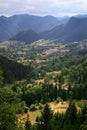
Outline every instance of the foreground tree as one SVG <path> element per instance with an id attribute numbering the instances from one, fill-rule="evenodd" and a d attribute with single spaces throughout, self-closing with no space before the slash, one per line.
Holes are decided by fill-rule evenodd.
<path id="1" fill-rule="evenodd" d="M 41 125 L 43 130 L 48 130 L 50 125 L 52 125 L 53 113 L 49 105 L 47 104 L 46 104 L 43 111 L 41 115 Z"/>
<path id="2" fill-rule="evenodd" d="M 76 117 L 77 110 L 75 104 L 76 103 L 70 102 L 68 109 L 67 109 L 65 117 L 66 123 L 73 124 L 76 122 L 76 119 L 77 115 Z"/>
<path id="3" fill-rule="evenodd" d="M 78 120 L 80 120 L 79 125 L 80 123 L 80 130 L 87 130 L 87 105 L 85 105 L 82 110 L 80 115 L 80 119 Z"/>
<path id="4" fill-rule="evenodd" d="M 0 130 L 16 130 L 17 128 L 17 123 L 16 125 L 17 120 L 14 108 L 15 107 L 7 103 L 4 103 L 0 105 Z"/>

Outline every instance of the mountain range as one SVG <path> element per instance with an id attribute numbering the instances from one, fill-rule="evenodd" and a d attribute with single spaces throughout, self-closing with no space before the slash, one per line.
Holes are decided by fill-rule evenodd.
<path id="1" fill-rule="evenodd" d="M 70 18 L 70 19 L 67 23 L 59 25 L 60 26 L 57 26 L 51 30 L 49 31 L 47 31 L 41 34 L 42 38 L 47 39 L 55 39 L 61 42 L 71 42 L 75 41 L 86 40 L 87 38 L 87 18 L 79 18 L 74 17 Z"/>
<path id="2" fill-rule="evenodd" d="M 0 19 L 0 41 L 7 40 L 11 38 L 15 35 L 22 31 L 31 30 L 38 32 L 41 32 L 52 29 L 54 27 L 59 24 L 59 23 L 58 19 L 52 16 L 47 16 L 43 17 L 30 15 L 24 14 L 22 15 L 16 15 L 9 17 L 1 16 Z"/>
<path id="3" fill-rule="evenodd" d="M 8 17 L 1 16 L 0 19 L 0 41 L 9 40 L 15 40 L 24 41 L 28 43 L 31 43 L 37 40 L 42 39 L 56 40 L 60 42 L 72 42 L 76 41 L 85 40 L 87 39 L 87 17 L 85 16 L 77 16 L 69 18 L 70 17 L 64 17 L 61 19 L 59 19 L 55 17 L 51 16 L 47 16 L 43 17 L 37 16 L 28 15 L 24 14 L 25 15 L 16 15 L 6 18 Z M 65 22 L 63 21 L 64 19 L 65 21 Z"/>

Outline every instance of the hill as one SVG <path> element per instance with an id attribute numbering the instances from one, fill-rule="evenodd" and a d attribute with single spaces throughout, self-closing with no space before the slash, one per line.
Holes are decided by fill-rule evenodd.
<path id="1" fill-rule="evenodd" d="M 28 30 L 26 31 L 22 31 L 17 34 L 10 39 L 11 40 L 23 41 L 27 43 L 31 43 L 36 41 L 40 39 L 40 37 L 37 33 L 32 30 Z"/>
<path id="2" fill-rule="evenodd" d="M 30 30 L 30 29 L 35 31 L 37 32 L 41 32 L 52 29 L 54 27 L 59 24 L 59 23 L 58 19 L 52 16 L 47 16 L 43 17 L 30 15 L 24 14 L 22 15 L 15 15 L 10 17 L 6 17 L 2 16 L 0 18 L 0 41 L 8 40 L 9 39 L 21 31 Z"/>
<path id="3" fill-rule="evenodd" d="M 51 30 L 49 31 L 47 31 L 41 34 L 42 37 L 46 39 L 55 39 L 61 42 L 71 42 L 83 40 L 87 39 L 87 23 L 86 25 L 87 21 L 87 18 L 77 18 L 74 17 L 70 18 L 70 20 L 65 24 L 64 24 L 57 26 Z"/>

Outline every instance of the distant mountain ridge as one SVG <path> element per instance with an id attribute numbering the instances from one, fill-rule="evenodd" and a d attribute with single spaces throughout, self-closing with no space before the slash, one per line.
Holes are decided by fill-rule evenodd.
<path id="1" fill-rule="evenodd" d="M 81 14 L 83 15 L 79 14 L 77 15 L 76 15 L 73 17 L 80 18 L 87 18 L 87 14 Z"/>
<path id="2" fill-rule="evenodd" d="M 70 20 L 65 24 L 64 24 L 57 26 L 51 30 L 43 33 L 40 35 L 45 39 L 55 39 L 61 42 L 69 42 L 78 41 L 82 40 L 87 39 L 87 18 L 79 18 L 74 17 L 70 18 Z"/>
<path id="3" fill-rule="evenodd" d="M 59 24 L 59 23 L 58 19 L 52 16 L 47 16 L 43 17 L 30 15 L 24 14 L 22 15 L 16 15 L 6 18 L 8 17 L 1 16 L 0 19 L 0 41 L 7 40 L 9 39 L 18 33 L 22 31 L 29 30 L 31 29 L 32 30 L 36 32 L 41 32 L 52 29 L 54 27 Z"/>
<path id="4" fill-rule="evenodd" d="M 87 19 L 86 15 L 84 16 L 79 17 L 77 16 L 69 18 L 66 18 L 65 22 L 62 21 L 63 24 L 60 24 L 61 19 L 59 22 L 58 18 L 56 18 L 52 16 L 47 16 L 43 17 L 37 16 L 27 15 L 23 14 L 25 15 L 15 15 L 8 18 L 3 16 L 0 17 L 0 41 L 9 40 L 15 40 L 24 41 L 28 43 L 31 43 L 36 41 L 37 40 L 41 39 L 56 40 L 60 42 L 72 42 L 76 41 L 85 40 L 87 39 Z"/>

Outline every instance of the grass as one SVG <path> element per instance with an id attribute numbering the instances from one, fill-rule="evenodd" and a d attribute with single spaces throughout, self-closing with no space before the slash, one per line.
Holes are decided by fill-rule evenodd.
<path id="1" fill-rule="evenodd" d="M 59 113 L 64 113 L 68 107 L 68 102 L 60 102 L 58 103 L 53 102 L 49 103 L 49 104 L 54 113 L 58 112 Z"/>
<path id="2" fill-rule="evenodd" d="M 36 121 L 36 117 L 41 115 L 41 110 L 37 110 L 33 112 L 29 112 L 29 114 L 30 120 L 32 124 L 36 123 L 35 119 Z"/>
<path id="3" fill-rule="evenodd" d="M 30 111 L 28 112 L 31 123 L 31 124 L 35 124 L 36 123 L 35 119 L 36 121 L 36 117 L 41 115 L 41 110 L 35 110 L 37 111 L 32 111 L 34 112 Z M 23 114 L 18 115 L 18 120 L 19 124 L 20 124 L 24 125 L 27 118 L 27 113 Z"/>

